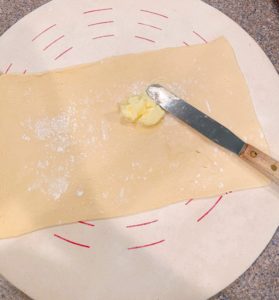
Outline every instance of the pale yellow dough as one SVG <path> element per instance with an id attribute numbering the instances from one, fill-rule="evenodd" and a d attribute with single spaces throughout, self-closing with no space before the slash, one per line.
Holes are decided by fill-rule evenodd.
<path id="1" fill-rule="evenodd" d="M 227 191 L 251 188 L 266 185 L 268 181 L 236 156 L 210 142 L 187 126 L 167 115 L 159 125 L 147 128 L 119 121 L 119 103 L 133 94 L 139 94 L 150 84 L 158 82 L 222 123 L 241 137 L 266 152 L 267 146 L 255 114 L 246 84 L 229 43 L 221 38 L 211 43 L 190 47 L 172 48 L 146 53 L 109 58 L 102 61 L 65 70 L 35 75 L 0 75 L 0 144 L 1 154 L 0 183 L 0 238 L 12 237 L 44 227 L 78 221 L 114 217 L 137 213 L 157 208 L 186 199 L 213 196 Z"/>
<path id="2" fill-rule="evenodd" d="M 128 121 L 133 123 L 137 122 L 147 127 L 152 126 L 157 124 L 161 121 L 165 114 L 165 112 L 152 100 L 148 96 L 145 92 L 144 93 L 137 95 L 130 96 L 126 101 L 120 105 L 120 110 L 123 117 Z"/>

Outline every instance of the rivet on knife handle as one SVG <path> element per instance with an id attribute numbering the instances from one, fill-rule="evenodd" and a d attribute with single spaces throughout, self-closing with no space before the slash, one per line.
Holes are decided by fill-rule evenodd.
<path id="1" fill-rule="evenodd" d="M 272 180 L 278 184 L 279 184 L 279 162 L 269 156 L 253 146 L 247 143 L 243 149 L 242 153 L 240 153 L 240 157 L 246 161 L 254 167 L 263 173 Z"/>

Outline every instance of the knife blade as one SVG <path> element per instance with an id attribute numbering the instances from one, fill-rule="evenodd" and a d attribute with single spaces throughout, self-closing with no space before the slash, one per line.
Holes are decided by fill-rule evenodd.
<path id="1" fill-rule="evenodd" d="M 279 184 L 279 171 L 278 173 L 279 162 L 272 158 L 255 147 L 246 143 L 237 136 L 230 130 L 193 106 L 186 101 L 180 98 L 159 84 L 151 84 L 146 90 L 148 96 L 156 102 L 161 108 L 170 113 L 183 122 L 187 124 L 210 140 L 232 152 L 239 156 L 251 164 L 260 171 L 278 184 Z"/>

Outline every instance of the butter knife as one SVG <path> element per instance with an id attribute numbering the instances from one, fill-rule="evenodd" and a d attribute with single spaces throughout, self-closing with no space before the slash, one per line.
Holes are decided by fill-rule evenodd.
<path id="1" fill-rule="evenodd" d="M 170 113 L 180 120 L 187 124 L 212 141 L 221 146 L 234 153 L 247 162 L 276 183 L 279 184 L 279 162 L 255 147 L 243 141 L 227 128 L 199 110 L 185 101 L 181 99 L 166 89 L 162 85 L 154 84 L 148 87 L 146 91 L 149 97 L 155 101 L 161 108 Z"/>

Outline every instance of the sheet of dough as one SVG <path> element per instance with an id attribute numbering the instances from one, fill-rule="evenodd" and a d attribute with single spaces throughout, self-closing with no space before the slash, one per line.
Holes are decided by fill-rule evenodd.
<path id="1" fill-rule="evenodd" d="M 168 87 L 177 94 L 228 127 L 237 134 L 266 152 L 267 146 L 255 114 L 246 84 L 229 43 L 221 38 L 206 45 L 165 49 L 152 52 L 109 58 L 102 61 L 65 70 L 34 75 L 4 75 L 0 77 L 0 162 L 0 238 L 11 237 L 49 226 L 83 220 L 89 220 L 127 215 L 157 208 L 186 199 L 211 196 L 233 190 L 245 189 L 267 185 L 267 180 L 235 156 L 215 145 L 169 115 L 157 126 L 149 128 L 127 124 L 120 120 L 117 104 L 133 93 L 142 92 L 149 83 L 159 83 Z"/>

